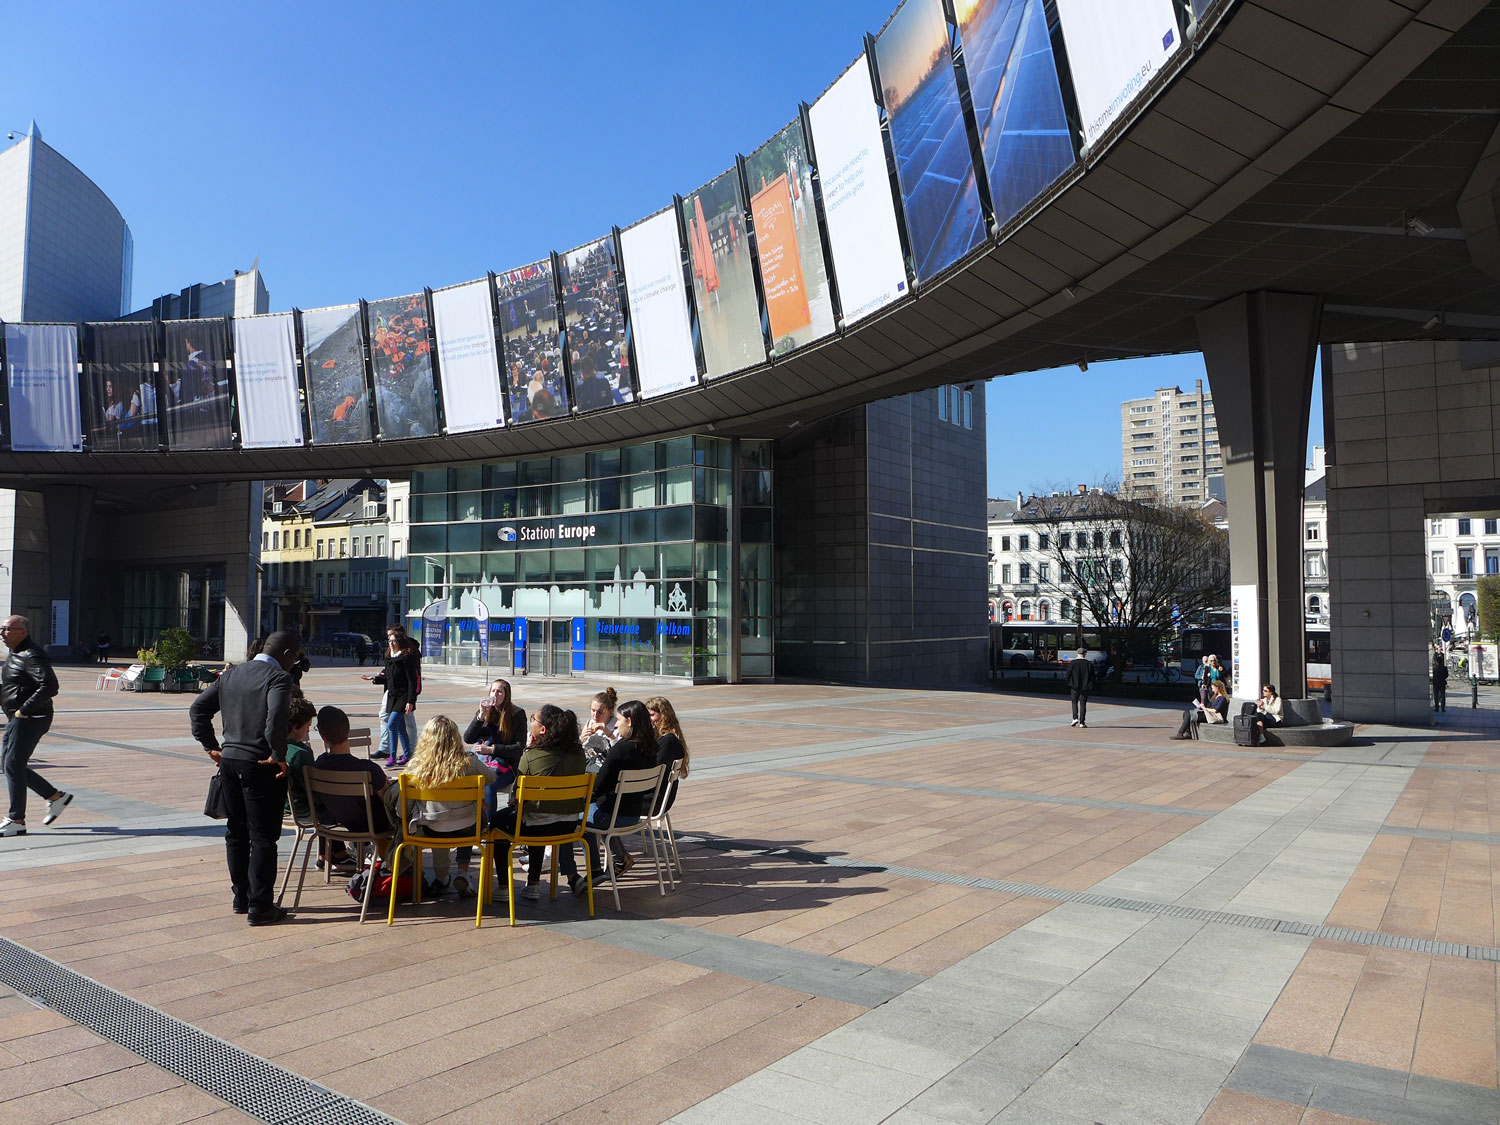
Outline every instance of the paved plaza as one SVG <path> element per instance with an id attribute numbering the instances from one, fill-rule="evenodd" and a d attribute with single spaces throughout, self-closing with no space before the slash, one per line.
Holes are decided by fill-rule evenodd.
<path id="1" fill-rule="evenodd" d="M 506 926 L 503 897 L 476 930 L 472 900 L 444 899 L 363 924 L 342 887 L 311 879 L 294 920 L 255 930 L 231 913 L 220 826 L 200 814 L 211 766 L 187 734 L 186 697 L 95 692 L 92 671 L 64 668 L 58 718 L 34 764 L 77 799 L 58 823 L 0 845 L 0 1122 L 166 1122 L 820 1122 L 983 1123 L 1463 1123 L 1500 1121 L 1497 1056 L 1500 733 L 1493 712 L 1455 707 L 1432 729 L 1359 728 L 1354 746 L 1321 752 L 1169 742 L 1176 709 L 1095 699 L 1087 730 L 1069 726 L 1066 701 L 1054 697 L 803 685 L 671 687 L 694 760 L 674 813 L 686 878 L 663 898 L 646 863 L 622 880 L 622 913 L 601 893 L 595 919 L 564 890 L 555 902 L 518 902 L 518 927 Z M 373 724 L 377 695 L 352 666 L 310 672 L 307 694 Z M 481 679 L 429 669 L 418 717 L 471 714 Z M 598 683 L 518 680 L 517 702 L 583 707 Z M 45 1008 L 30 997 L 43 990 L 68 999 Z"/>

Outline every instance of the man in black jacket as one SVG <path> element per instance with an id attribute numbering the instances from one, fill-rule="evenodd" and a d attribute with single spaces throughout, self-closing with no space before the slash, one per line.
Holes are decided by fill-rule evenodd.
<path id="1" fill-rule="evenodd" d="M 59 791 L 29 767 L 29 761 L 40 740 L 50 727 L 53 719 L 52 697 L 60 690 L 53 668 L 44 651 L 30 640 L 28 619 L 13 615 L 0 624 L 0 637 L 10 650 L 0 673 L 0 704 L 9 720 L 3 738 L 3 769 L 9 785 L 9 814 L 0 825 L 0 837 L 26 836 L 26 808 L 28 787 L 46 800 L 49 808 L 42 822 L 51 825 L 72 800 L 72 795 Z"/>
<path id="2" fill-rule="evenodd" d="M 273 902 L 277 867 L 277 849 L 286 797 L 286 754 L 293 681 L 289 671 L 302 654 L 297 634 L 284 630 L 269 635 L 262 652 L 249 662 L 232 667 L 195 699 L 189 711 L 193 735 L 219 767 L 226 808 L 226 854 L 233 892 L 233 912 L 247 915 L 250 926 L 280 922 L 288 912 Z M 212 718 L 222 713 L 223 745 L 216 739 Z"/>
<path id="3" fill-rule="evenodd" d="M 1080 647 L 1077 656 L 1068 664 L 1066 677 L 1070 693 L 1072 709 L 1072 726 L 1087 728 L 1086 717 L 1088 698 L 1094 684 L 1095 670 L 1093 661 L 1088 658 L 1087 649 Z"/>

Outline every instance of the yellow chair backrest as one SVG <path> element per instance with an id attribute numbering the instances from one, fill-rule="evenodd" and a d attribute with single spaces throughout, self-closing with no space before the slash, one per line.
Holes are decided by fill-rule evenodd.
<path id="1" fill-rule="evenodd" d="M 545 836 L 549 841 L 566 836 L 581 839 L 584 819 L 592 792 L 595 775 L 586 773 L 572 776 L 521 776 L 517 782 L 516 797 L 518 834 L 530 836 Z M 535 827 L 528 831 L 523 822 L 529 807 L 533 813 L 543 811 L 537 807 L 544 804 L 550 807 L 545 812 L 569 812 L 577 817 L 577 823 L 566 825 L 561 822 Z M 573 810 L 556 808 L 564 804 L 576 806 Z"/>
<path id="2" fill-rule="evenodd" d="M 482 775 L 465 776 L 439 786 L 420 787 L 404 773 L 398 777 L 402 826 L 405 839 L 411 842 L 430 840 L 434 846 L 450 848 L 466 843 L 477 844 L 484 833 L 485 825 L 484 795 L 487 782 Z M 471 801 L 475 804 L 475 829 L 473 839 L 441 837 L 428 837 L 412 834 L 409 830 L 411 819 L 410 803 L 420 801 L 430 801 L 456 804 Z"/>

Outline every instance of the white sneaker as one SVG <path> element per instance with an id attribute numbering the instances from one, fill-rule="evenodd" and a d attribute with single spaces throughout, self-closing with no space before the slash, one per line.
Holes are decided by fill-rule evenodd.
<path id="1" fill-rule="evenodd" d="M 73 799 L 73 795 L 69 793 L 62 793 L 57 797 L 47 801 L 47 812 L 43 820 L 43 825 L 50 825 L 54 823 Z"/>
<path id="2" fill-rule="evenodd" d="M 24 822 L 17 822 L 8 817 L 0 822 L 0 837 L 22 836 L 27 835 L 27 829 Z"/>
<path id="3" fill-rule="evenodd" d="M 541 899 L 541 891 L 540 884 L 534 883 L 528 883 L 523 886 L 522 892 L 522 897 L 533 901 Z"/>
<path id="4" fill-rule="evenodd" d="M 1069 726 L 1076 727 L 1080 725 L 1080 721 L 1076 719 L 1073 719 Z"/>
<path id="5" fill-rule="evenodd" d="M 464 872 L 459 872 L 453 876 L 451 886 L 460 897 L 469 897 L 473 892 L 469 876 Z"/>

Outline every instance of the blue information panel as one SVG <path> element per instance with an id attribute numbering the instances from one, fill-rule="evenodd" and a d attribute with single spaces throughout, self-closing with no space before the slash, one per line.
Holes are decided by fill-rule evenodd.
<path id="1" fill-rule="evenodd" d="M 573 671 L 584 671 L 586 667 L 585 661 L 586 631 L 587 620 L 582 617 L 574 617 L 572 621 L 572 653 L 571 666 Z"/>
<path id="2" fill-rule="evenodd" d="M 514 635 L 513 666 L 516 671 L 520 672 L 527 669 L 527 618 L 516 618 L 514 622 Z"/>

